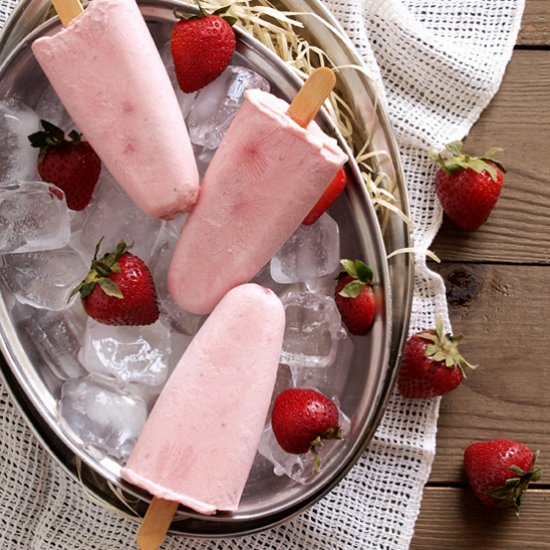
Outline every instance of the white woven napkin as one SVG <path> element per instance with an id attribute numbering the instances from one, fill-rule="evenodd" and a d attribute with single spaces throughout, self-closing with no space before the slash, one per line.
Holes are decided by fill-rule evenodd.
<path id="1" fill-rule="evenodd" d="M 443 216 L 433 191 L 434 166 L 426 153 L 466 134 L 499 86 L 517 36 L 524 5 L 524 0 L 325 0 L 344 27 L 378 79 L 400 147 L 410 197 L 415 245 L 422 250 L 430 246 Z M 401 550 L 409 546 L 435 450 L 435 437 L 439 400 L 409 401 L 394 394 L 379 428 L 367 452 L 342 483 L 313 508 L 279 528 L 240 539 L 213 541 L 168 537 L 163 549 L 314 549 Z M 115 515 L 88 500 L 79 486 L 42 450 L 3 390 L 0 404 L 0 549 L 117 550 L 134 547 L 136 524 Z M 416 257 L 416 284 L 411 323 L 411 333 L 433 324 L 436 312 L 449 324 L 442 280 L 427 269 L 422 254 Z M 14 0 L 0 0 L 0 27 L 18 2 Z"/>

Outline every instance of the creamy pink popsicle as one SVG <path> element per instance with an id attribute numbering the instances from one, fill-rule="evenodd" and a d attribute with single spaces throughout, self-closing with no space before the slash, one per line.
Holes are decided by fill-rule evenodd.
<path id="1" fill-rule="evenodd" d="M 293 233 L 322 194 L 347 158 L 335 141 L 324 134 L 314 122 L 304 129 L 287 115 L 288 103 L 261 90 L 248 90 L 242 105 L 205 174 L 198 201 L 183 228 L 168 273 L 168 288 L 175 301 L 185 310 L 201 314 L 208 313 L 230 288 L 250 280 Z"/>
<path id="2" fill-rule="evenodd" d="M 196 335 L 173 372 L 152 411 L 122 474 L 123 479 L 146 490 L 157 498 L 178 502 L 204 514 L 236 510 L 253 462 L 270 403 L 280 356 L 285 322 L 284 309 L 278 297 L 270 290 L 254 284 L 245 284 L 232 289 L 220 302 Z"/>
<path id="3" fill-rule="evenodd" d="M 188 133 L 173 89 L 157 49 L 135 0 L 94 0 L 84 12 L 70 22 L 69 26 L 54 35 L 37 39 L 32 46 L 35 56 L 68 112 L 119 184 L 145 213 L 157 218 L 170 218 L 190 208 L 197 198 L 199 177 Z"/>

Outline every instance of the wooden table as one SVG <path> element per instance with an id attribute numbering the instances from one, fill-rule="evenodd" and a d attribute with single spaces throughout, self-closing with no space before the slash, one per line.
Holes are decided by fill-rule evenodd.
<path id="1" fill-rule="evenodd" d="M 431 266 L 445 278 L 450 306 L 450 315 L 454 330 L 464 335 L 463 352 L 467 359 L 480 366 L 456 391 L 443 397 L 438 427 L 437 452 L 411 546 L 411 550 L 448 549 L 491 550 L 550 549 L 550 0 L 527 0 L 519 39 L 500 90 L 466 139 L 466 150 L 480 154 L 491 146 L 502 146 L 506 152 L 500 157 L 508 170 L 502 195 L 489 220 L 475 233 L 466 235 L 445 222 L 432 248 L 442 260 L 441 264 Z M 462 466 L 463 451 L 470 442 L 495 438 L 519 439 L 531 448 L 541 450 L 540 465 L 547 470 L 538 484 L 524 495 L 520 520 L 511 513 L 483 509 L 469 490 Z"/>

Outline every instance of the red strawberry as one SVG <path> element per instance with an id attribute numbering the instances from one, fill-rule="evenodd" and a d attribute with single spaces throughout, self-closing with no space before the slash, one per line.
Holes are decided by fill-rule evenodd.
<path id="1" fill-rule="evenodd" d="M 463 154 L 463 144 L 459 140 L 446 145 L 446 152 L 431 156 L 438 161 L 441 167 L 436 174 L 435 186 L 438 197 L 447 216 L 460 228 L 467 231 L 477 230 L 487 220 L 499 197 L 503 184 L 503 174 L 505 170 L 501 164 L 490 157 L 502 149 L 495 148 L 488 151 L 481 157 L 472 157 Z"/>
<path id="2" fill-rule="evenodd" d="M 84 280 L 72 291 L 71 296 L 80 291 L 84 308 L 89 315 L 97 321 L 109 325 L 148 325 L 156 322 L 159 316 L 156 292 L 152 278 L 146 265 L 141 259 L 128 252 L 130 247 L 124 241 L 120 241 L 114 252 L 105 255 L 98 261 L 97 256 L 101 242 L 96 247 L 90 271 Z"/>
<path id="3" fill-rule="evenodd" d="M 326 211 L 337 198 L 345 188 L 347 181 L 347 176 L 345 168 L 341 168 L 318 201 L 303 221 L 303 225 L 311 225 Z"/>
<path id="4" fill-rule="evenodd" d="M 303 454 L 310 451 L 315 455 L 314 462 L 314 467 L 319 470 L 321 461 L 318 452 L 323 439 L 340 439 L 342 435 L 339 423 L 339 412 L 334 402 L 316 390 L 311 389 L 289 388 L 278 394 L 273 407 L 271 419 L 273 432 L 279 444 L 285 452 L 296 454 Z"/>
<path id="5" fill-rule="evenodd" d="M 364 334 L 370 330 L 374 322 L 376 310 L 375 298 L 372 286 L 373 273 L 370 267 L 358 260 L 340 260 L 345 271 L 339 275 L 339 281 L 335 290 L 335 301 L 342 318 L 350 333 L 358 335 Z"/>
<path id="6" fill-rule="evenodd" d="M 226 11 L 227 7 L 221 8 L 210 15 L 201 9 L 199 2 L 200 14 L 181 13 L 174 9 L 174 15 L 180 19 L 174 26 L 171 36 L 171 48 L 177 80 L 182 91 L 189 93 L 197 90 L 207 85 L 219 76 L 229 64 L 234 52 L 236 44 L 235 34 L 231 26 L 235 21 L 233 17 L 220 15 Z"/>
<path id="7" fill-rule="evenodd" d="M 464 464 L 466 473 L 475 495 L 486 506 L 503 508 L 512 507 L 518 517 L 521 495 L 530 483 L 538 481 L 541 477 L 542 469 L 535 469 L 535 465 L 539 452 L 532 453 L 528 447 L 521 443 L 510 440 L 492 440 L 470 444 L 466 449 L 464 455 Z"/>
<path id="8" fill-rule="evenodd" d="M 43 131 L 37 132 L 28 136 L 32 146 L 40 148 L 38 163 L 38 170 L 41 177 L 45 182 L 53 183 L 64 191 L 68 207 L 73 210 L 83 210 L 89 203 L 101 171 L 101 160 L 87 141 L 81 141 L 81 134 L 73 130 L 69 135 L 70 141 L 66 140 L 63 131 L 49 122 L 42 120 Z"/>
<path id="9" fill-rule="evenodd" d="M 438 320 L 435 329 L 418 333 L 410 337 L 406 344 L 400 368 L 398 379 L 398 387 L 402 396 L 412 398 L 426 398 L 442 395 L 455 389 L 463 380 L 467 368 L 475 369 L 474 365 L 469 364 L 459 353 L 458 344 L 462 337 L 443 333 L 442 321 Z"/>

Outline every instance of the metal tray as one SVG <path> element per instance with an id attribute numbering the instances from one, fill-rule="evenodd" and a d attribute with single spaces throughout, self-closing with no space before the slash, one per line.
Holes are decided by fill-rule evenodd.
<path id="1" fill-rule="evenodd" d="M 338 201 L 334 215 L 346 236 L 342 254 L 365 257 L 373 265 L 386 307 L 369 336 L 355 339 L 354 363 L 342 400 L 342 408 L 352 419 L 350 435 L 335 460 L 327 464 L 317 481 L 307 486 L 298 485 L 286 478 L 250 479 L 238 513 L 205 517 L 192 512 L 180 513 L 172 527 L 172 532 L 208 537 L 240 535 L 254 532 L 279 524 L 313 504 L 338 483 L 366 448 L 380 419 L 392 386 L 403 343 L 406 336 L 412 295 L 412 265 L 407 255 L 396 256 L 388 265 L 385 251 L 410 246 L 406 226 L 398 219 L 390 217 L 383 236 L 373 208 L 359 181 L 357 167 L 353 165 L 355 184 L 348 189 L 345 200 Z M 32 342 L 22 342 L 16 320 L 11 317 L 3 294 L 0 304 L 0 344 L 5 360 L 1 366 L 4 381 L 36 434 L 53 457 L 103 503 L 130 517 L 142 516 L 149 500 L 146 494 L 119 479 L 120 464 L 111 459 L 92 456 L 63 432 L 56 418 L 56 394 L 59 389 L 52 380 L 43 376 Z M 28 46 L 37 36 L 55 32 L 60 27 L 56 17 L 41 24 L 52 12 L 47 0 L 23 1 L 6 26 L 0 40 L 0 99 L 15 95 L 32 106 L 40 89 L 46 82 Z M 395 178 L 402 210 L 408 212 L 405 190 L 397 150 L 388 120 L 369 80 L 362 73 L 346 71 L 340 75 L 341 91 L 352 106 L 356 123 L 356 136 L 360 144 L 370 132 L 373 150 L 386 149 L 391 156 L 373 160 L 376 168 Z M 238 32 L 237 64 L 246 64 L 268 77 L 272 83 L 274 94 L 292 98 L 300 82 L 275 55 L 246 34 Z M 335 36 L 315 18 L 304 16 L 309 40 L 323 48 L 337 64 L 361 63 L 350 43 Z M 148 0 L 139 4 L 158 44 L 168 39 L 174 1 Z M 310 11 L 337 25 L 317 1 L 289 0 L 279 5 L 292 11 Z M 329 132 L 337 133 L 330 119 L 324 113 L 319 120 Z M 132 512 L 117 496 L 113 488 L 123 491 L 125 500 L 131 503 Z"/>

